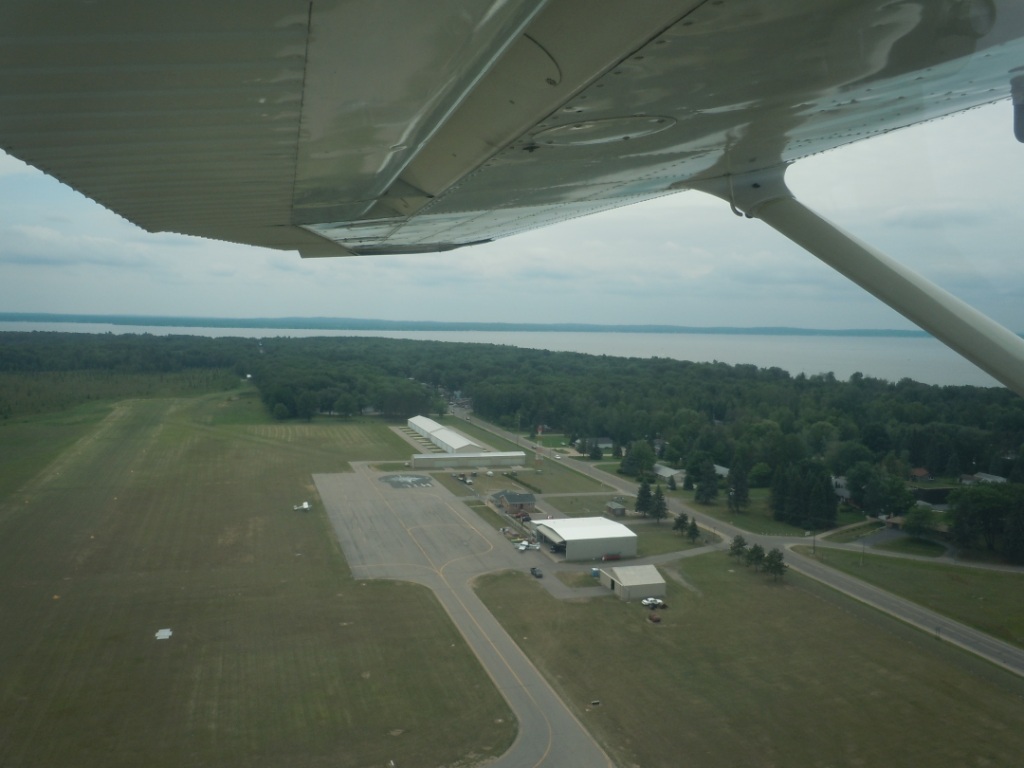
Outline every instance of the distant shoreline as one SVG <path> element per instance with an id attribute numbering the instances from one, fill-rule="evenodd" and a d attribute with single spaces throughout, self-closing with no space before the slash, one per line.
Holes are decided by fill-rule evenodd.
<path id="1" fill-rule="evenodd" d="M 231 328 L 253 328 L 345 331 L 423 331 L 438 332 L 451 331 L 612 333 L 807 336 L 928 338 L 929 334 L 921 330 L 871 329 L 827 329 L 780 327 L 695 327 L 689 326 L 568 323 L 508 323 L 486 322 L 396 321 L 374 319 L 309 317 L 249 318 L 186 317 L 130 315 L 20 313 L 0 312 L 0 322 L 103 324 L 122 326 Z"/>

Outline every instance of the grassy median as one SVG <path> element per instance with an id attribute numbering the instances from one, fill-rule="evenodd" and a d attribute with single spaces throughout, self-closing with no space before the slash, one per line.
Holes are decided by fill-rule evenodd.
<path id="1" fill-rule="evenodd" d="M 1010 643 L 1024 648 L 1024 574 L 1012 572 L 881 556 L 821 547 L 817 549 L 817 559 L 830 566 Z M 801 547 L 797 550 L 806 555 L 811 555 L 810 548 Z"/>

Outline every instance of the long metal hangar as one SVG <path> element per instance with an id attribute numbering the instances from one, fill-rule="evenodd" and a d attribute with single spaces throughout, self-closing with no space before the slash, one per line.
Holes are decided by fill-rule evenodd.
<path id="1" fill-rule="evenodd" d="M 612 559 L 635 557 L 637 550 L 637 535 L 626 526 L 602 517 L 548 519 L 536 524 L 535 531 L 541 539 L 558 550 L 564 551 L 566 560 L 578 561 Z"/>

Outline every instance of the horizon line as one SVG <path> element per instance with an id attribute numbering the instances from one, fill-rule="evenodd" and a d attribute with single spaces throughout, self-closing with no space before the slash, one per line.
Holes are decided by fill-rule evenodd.
<path id="1" fill-rule="evenodd" d="M 922 338 L 931 336 L 921 329 L 833 329 L 786 326 L 689 326 L 666 324 L 588 323 L 535 323 L 479 321 L 393 320 L 365 318 L 310 316 L 258 317 L 236 318 L 226 317 L 116 314 L 19 312 L 0 312 L 0 322 L 47 322 L 72 324 L 93 323 L 123 326 L 130 325 L 161 327 L 264 328 L 282 330 L 438 331 L 532 332 L 637 333 L 748 335 L 798 335 L 907 337 Z"/>

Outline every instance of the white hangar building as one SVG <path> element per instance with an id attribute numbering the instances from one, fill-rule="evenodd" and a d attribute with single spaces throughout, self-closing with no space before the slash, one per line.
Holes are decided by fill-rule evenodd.
<path id="1" fill-rule="evenodd" d="M 564 551 L 566 560 L 577 561 L 612 559 L 635 557 L 637 552 L 637 535 L 624 525 L 602 517 L 547 519 L 535 525 L 535 531 L 544 541 L 560 550 Z"/>
<path id="2" fill-rule="evenodd" d="M 407 423 L 408 427 L 423 437 L 429 440 L 447 454 L 480 452 L 481 447 L 465 436 L 426 417 L 418 415 L 409 419 Z"/>

